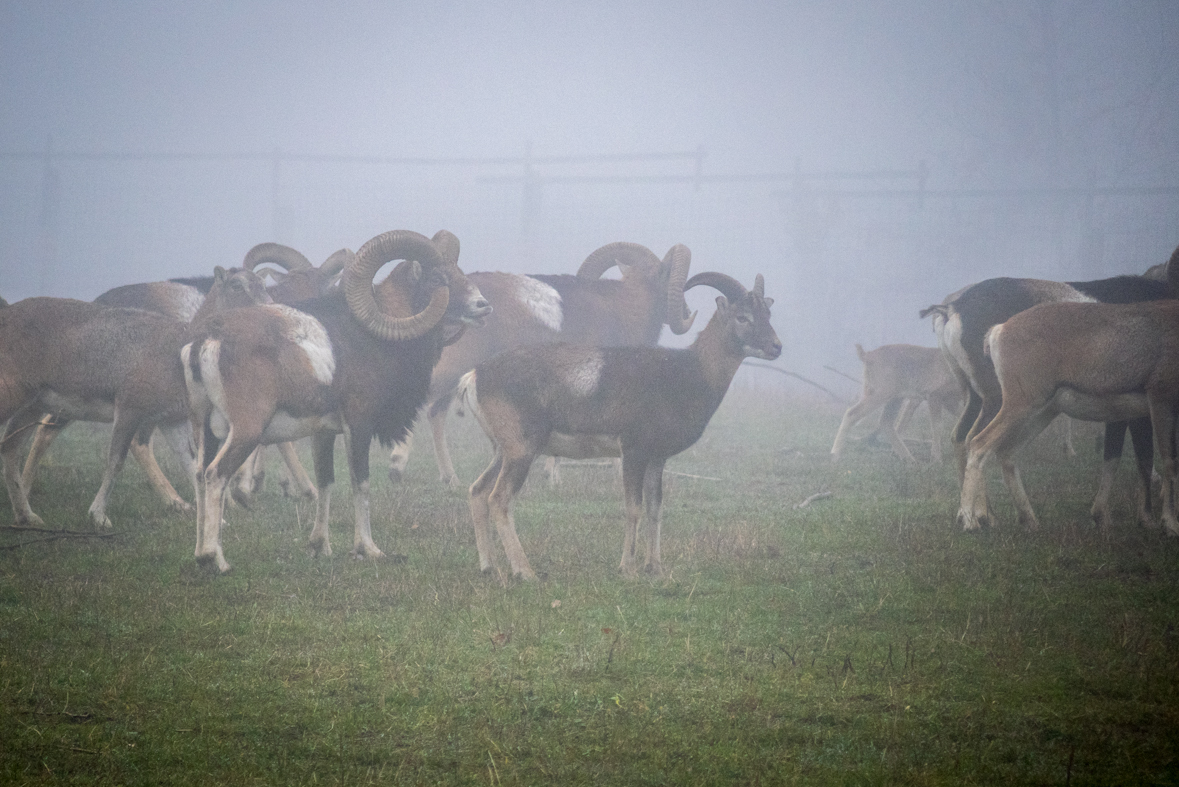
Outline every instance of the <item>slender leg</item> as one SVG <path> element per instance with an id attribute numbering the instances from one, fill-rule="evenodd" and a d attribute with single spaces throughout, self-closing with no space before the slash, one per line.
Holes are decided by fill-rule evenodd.
<path id="1" fill-rule="evenodd" d="M 139 425 L 133 421 L 133 417 L 123 412 L 123 408 L 116 405 L 115 419 L 109 446 L 106 466 L 100 487 L 89 509 L 88 515 L 91 522 L 96 528 L 111 528 L 112 524 L 106 515 L 105 510 L 110 491 L 115 479 L 120 471 Z"/>
<path id="2" fill-rule="evenodd" d="M 838 462 L 841 456 L 850 430 L 855 424 L 880 407 L 886 404 L 887 399 L 877 396 L 863 396 L 845 412 L 835 438 L 831 451 L 832 462 Z"/>
<path id="3" fill-rule="evenodd" d="M 135 435 L 130 445 L 130 452 L 145 473 L 149 482 L 161 498 L 175 511 L 188 512 L 192 510 L 192 506 L 181 498 L 163 472 L 155 458 L 153 447 L 153 436 L 154 430 L 142 430 Z"/>
<path id="4" fill-rule="evenodd" d="M 900 436 L 899 431 L 911 416 L 913 407 L 910 403 L 915 400 L 902 400 L 894 399 L 885 405 L 886 411 L 896 409 L 891 418 L 883 418 L 881 425 L 895 453 L 905 462 L 913 462 L 916 461 Z"/>
<path id="5" fill-rule="evenodd" d="M 1064 453 L 1071 458 L 1077 455 L 1073 440 L 1073 419 L 1065 415 L 1064 422 Z"/>
<path id="6" fill-rule="evenodd" d="M 234 474 L 258 445 L 260 433 L 257 429 L 246 433 L 235 425 L 231 425 L 227 436 L 216 455 L 205 470 L 203 476 L 205 489 L 203 507 L 204 525 L 201 531 L 202 541 L 198 544 L 197 559 L 200 563 L 214 562 L 221 573 L 227 573 L 231 568 L 224 557 L 220 536 L 220 530 L 229 484 Z"/>
<path id="7" fill-rule="evenodd" d="M 560 485 L 560 462 L 558 457 L 554 456 L 547 456 L 545 463 L 545 471 L 549 486 L 554 487 Z"/>
<path id="8" fill-rule="evenodd" d="M 942 404 L 935 398 L 929 398 L 927 402 L 928 417 L 931 437 L 931 461 L 936 464 L 940 464 L 942 460 L 941 432 Z"/>
<path id="9" fill-rule="evenodd" d="M 624 575 L 630 577 L 636 574 L 635 560 L 637 525 L 642 512 L 643 490 L 647 464 L 646 458 L 639 458 L 636 453 L 623 448 L 623 480 L 625 513 L 626 519 L 623 551 L 619 569 Z"/>
<path id="10" fill-rule="evenodd" d="M 371 431 L 356 427 L 346 428 L 344 433 L 346 450 L 349 458 L 350 483 L 353 495 L 354 523 L 353 549 L 349 553 L 356 559 L 383 557 L 384 553 L 376 546 L 371 533 L 371 514 L 369 490 L 369 450 L 373 435 Z M 407 558 L 403 555 L 392 555 L 394 560 L 403 561 Z"/>
<path id="11" fill-rule="evenodd" d="M 284 461 L 290 478 L 287 483 L 279 482 L 288 496 L 296 496 L 296 492 L 291 489 L 292 481 L 294 487 L 298 490 L 297 495 L 307 499 L 314 499 L 318 496 L 315 485 L 310 478 L 299 459 L 296 447 L 294 442 L 285 442 L 277 444 L 277 448 Z"/>
<path id="12" fill-rule="evenodd" d="M 1111 526 L 1111 517 L 1109 509 L 1109 500 L 1113 483 L 1123 450 L 1125 434 L 1128 426 L 1127 422 L 1111 422 L 1105 424 L 1103 446 L 1103 459 L 1099 482 L 1098 490 L 1091 508 L 1091 517 L 1096 525 L 1103 531 L 1108 532 Z"/>
<path id="13" fill-rule="evenodd" d="M 1162 512 L 1161 520 L 1167 534 L 1171 536 L 1179 536 L 1179 521 L 1176 520 L 1174 495 L 1175 469 L 1176 464 L 1175 417 L 1168 401 L 1160 401 L 1160 397 L 1152 396 L 1152 392 L 1148 387 L 1147 394 L 1154 434 L 1162 464 L 1161 479 Z"/>
<path id="14" fill-rule="evenodd" d="M 186 421 L 182 423 L 169 426 L 163 426 L 158 429 L 179 461 L 196 493 L 196 444 L 193 431 L 190 422 Z M 186 505 L 185 511 L 192 511 L 194 507 Z M 132 442 L 132 451 L 136 450 L 137 442 Z"/>
<path id="15" fill-rule="evenodd" d="M 308 542 L 308 547 L 313 555 L 329 556 L 332 554 L 330 540 L 329 522 L 331 485 L 334 481 L 334 448 L 336 435 L 329 433 L 318 433 L 313 436 L 313 461 L 318 495 L 317 500 L 315 520 Z"/>
<path id="16" fill-rule="evenodd" d="M 4 479 L 14 514 L 14 521 L 17 526 L 44 526 L 43 520 L 30 509 L 26 493 L 21 481 L 21 473 L 19 460 L 21 451 L 32 427 L 40 418 L 40 412 L 19 412 L 11 417 L 0 445 L 0 459 L 2 459 Z"/>
<path id="17" fill-rule="evenodd" d="M 413 431 L 409 431 L 406 435 L 404 439 L 393 446 L 390 456 L 390 465 L 388 473 L 390 481 L 396 483 L 402 480 L 411 450 L 413 443 Z"/>
<path id="18" fill-rule="evenodd" d="M 489 509 L 512 570 L 513 575 L 526 580 L 533 580 L 537 578 L 523 549 L 518 537 L 511 508 L 513 500 L 525 482 L 535 454 L 527 452 L 516 452 L 512 455 L 505 451 L 501 460 L 502 464 L 500 472 L 488 498 Z"/>
<path id="19" fill-rule="evenodd" d="M 265 447 L 260 445 L 251 454 L 242 465 L 231 481 L 230 493 L 233 500 L 236 504 L 248 510 L 252 507 L 252 497 L 260 488 L 265 475 L 264 456 Z"/>
<path id="20" fill-rule="evenodd" d="M 433 442 L 440 480 L 453 488 L 457 488 L 461 485 L 449 453 L 445 433 L 445 425 L 453 395 L 447 394 L 431 404 L 428 411 L 428 418 L 431 428 Z"/>
<path id="21" fill-rule="evenodd" d="M 648 464 L 644 473 L 643 498 L 646 515 L 646 525 L 647 545 L 644 572 L 656 576 L 662 576 L 661 553 L 661 525 L 662 481 L 665 459 L 652 459 Z"/>
<path id="22" fill-rule="evenodd" d="M 31 491 L 39 465 L 45 453 L 53 442 L 71 421 L 65 419 L 55 420 L 51 415 L 46 415 L 41 418 L 24 465 L 21 482 L 26 494 Z"/>
<path id="23" fill-rule="evenodd" d="M 970 433 L 981 412 L 982 401 L 981 397 L 967 382 L 964 374 L 959 371 L 954 370 L 966 394 L 966 403 L 957 423 L 951 433 L 951 443 L 954 450 L 958 466 L 960 483 L 964 483 L 968 458 Z"/>
<path id="24" fill-rule="evenodd" d="M 497 447 L 491 462 L 469 489 L 469 507 L 475 532 L 481 572 L 488 572 L 495 566 L 489 526 L 490 515 L 488 497 L 500 473 L 502 465 L 501 457 Z"/>
<path id="25" fill-rule="evenodd" d="M 885 412 L 891 411 L 892 414 L 891 419 L 895 427 L 898 432 L 904 431 L 912 417 L 920 405 L 922 400 L 915 398 L 907 398 L 903 399 L 893 399 L 886 405 Z"/>
<path id="26" fill-rule="evenodd" d="M 964 480 L 958 518 L 964 530 L 974 530 L 994 524 L 994 517 L 986 497 L 984 465 L 992 454 L 999 458 L 1007 486 L 1014 499 L 1021 523 L 1025 528 L 1034 529 L 1038 524 L 1023 486 L 1013 457 L 1015 451 L 1042 431 L 1057 413 L 1043 406 L 1038 410 L 1026 407 L 1004 405 L 997 416 L 970 442 L 966 474 Z"/>
<path id="27" fill-rule="evenodd" d="M 1154 466 L 1154 437 L 1150 418 L 1141 418 L 1129 422 L 1129 429 L 1134 447 L 1139 480 L 1138 489 L 1138 502 L 1137 519 L 1142 526 L 1152 529 L 1156 526 L 1152 510 L 1151 480 Z"/>

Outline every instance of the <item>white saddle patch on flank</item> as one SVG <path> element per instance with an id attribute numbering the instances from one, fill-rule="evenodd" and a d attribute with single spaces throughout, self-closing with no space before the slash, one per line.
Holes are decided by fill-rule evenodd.
<path id="1" fill-rule="evenodd" d="M 515 294 L 519 301 L 524 305 L 537 321 L 554 331 L 560 331 L 563 321 L 562 300 L 560 294 L 551 286 L 528 276 L 515 276 L 517 286 Z"/>
<path id="2" fill-rule="evenodd" d="M 167 282 L 168 286 L 160 294 L 169 314 L 180 321 L 189 322 L 193 319 L 203 302 L 204 296 L 194 287 L 177 283 Z"/>
<path id="3" fill-rule="evenodd" d="M 569 368 L 566 373 L 565 382 L 570 391 L 576 396 L 587 397 L 592 396 L 597 390 L 604 361 L 601 352 L 594 352 L 581 362 Z"/>
<path id="4" fill-rule="evenodd" d="M 301 348 L 307 356 L 313 373 L 317 381 L 324 385 L 330 385 L 335 371 L 335 362 L 329 337 L 322 323 L 306 313 L 282 304 L 271 304 L 266 307 L 273 309 L 283 316 L 288 326 L 286 337 Z"/>

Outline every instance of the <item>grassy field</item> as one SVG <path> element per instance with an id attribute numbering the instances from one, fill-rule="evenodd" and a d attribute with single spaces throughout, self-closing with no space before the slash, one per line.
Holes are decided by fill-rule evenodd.
<path id="1" fill-rule="evenodd" d="M 827 459 L 840 408 L 772 390 L 734 388 L 699 444 L 670 462 L 667 482 L 661 579 L 624 580 L 616 572 L 622 541 L 621 492 L 609 467 L 568 467 L 561 488 L 547 489 L 538 465 L 516 509 L 519 533 L 541 582 L 523 585 L 480 574 L 464 494 L 438 485 L 427 439 L 420 439 L 404 485 L 386 481 L 384 451 L 374 447 L 373 516 L 376 543 L 409 561 L 350 561 L 350 506 L 344 467 L 334 502 L 334 557 L 313 559 L 302 549 L 313 511 L 267 487 L 253 510 L 230 510 L 223 543 L 234 572 L 220 577 L 194 563 L 191 518 L 165 511 L 129 462 L 108 509 L 116 532 L 105 539 L 0 530 L 0 783 L 159 784 L 1179 784 L 1179 542 L 1133 526 L 1129 461 L 1119 479 L 1114 533 L 1097 533 L 1087 517 L 1098 468 L 1095 428 L 1078 429 L 1079 458 L 1064 458 L 1058 439 L 1046 435 L 1028 450 L 1024 477 L 1043 526 L 1038 533 L 1021 532 L 996 473 L 991 486 L 1000 526 L 974 535 L 954 527 L 958 485 L 951 465 L 905 467 L 886 450 L 852 445 L 837 469 Z M 99 481 L 106 429 L 75 424 L 55 446 L 31 500 L 47 523 L 79 531 Z M 451 420 L 459 476 L 473 480 L 490 453 L 469 420 Z M 827 490 L 833 494 L 799 510 L 796 503 Z M 12 522 L 4 500 L 0 527 Z"/>

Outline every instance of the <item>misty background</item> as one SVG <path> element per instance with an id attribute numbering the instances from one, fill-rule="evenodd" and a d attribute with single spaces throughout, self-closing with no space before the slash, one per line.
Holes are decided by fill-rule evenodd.
<path id="1" fill-rule="evenodd" d="M 1171 0 L 809 2 L 560 3 L 0 2 L 0 294 L 11 301 L 39 294 L 90 299 L 118 284 L 211 273 L 214 265 L 233 266 L 258 242 L 275 241 L 298 248 L 315 263 L 388 229 L 451 230 L 461 239 L 463 269 L 570 274 L 591 251 L 607 242 L 630 239 L 662 255 L 676 242 L 692 249 L 692 271 L 720 270 L 749 285 L 762 272 L 785 350 L 777 364 L 850 395 L 855 388 L 823 366 L 860 374 L 852 344 L 935 343 L 918 310 L 976 280 L 1001 275 L 1077 280 L 1141 271 L 1168 258 L 1179 240 L 1179 5 Z M 715 293 L 703 287 L 689 298 L 708 315 Z"/>

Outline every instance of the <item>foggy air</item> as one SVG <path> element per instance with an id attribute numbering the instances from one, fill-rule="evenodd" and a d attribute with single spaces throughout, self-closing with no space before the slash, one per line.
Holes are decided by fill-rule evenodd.
<path id="1" fill-rule="evenodd" d="M 290 244 L 316 262 L 388 229 L 449 230 L 461 240 L 463 270 L 570 274 L 590 252 L 609 241 L 635 241 L 662 255 L 676 243 L 691 248 L 694 270 L 722 270 L 746 283 L 762 272 L 784 348 L 777 365 L 831 383 L 826 367 L 857 368 L 854 344 L 935 343 L 918 310 L 972 282 L 997 275 L 1075 280 L 1138 272 L 1167 259 L 1179 238 L 1179 12 L 1170 2 L 825 2 L 590 3 L 574 7 L 549 3 L 250 3 L 7 3 L 0 12 L 0 294 L 10 302 L 37 294 L 90 299 L 118 284 L 209 274 L 215 265 L 235 266 L 255 243 Z M 712 294 L 690 292 L 691 307 L 710 311 Z"/>

